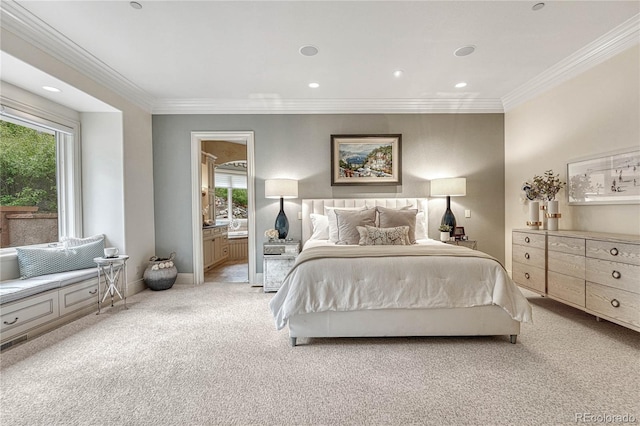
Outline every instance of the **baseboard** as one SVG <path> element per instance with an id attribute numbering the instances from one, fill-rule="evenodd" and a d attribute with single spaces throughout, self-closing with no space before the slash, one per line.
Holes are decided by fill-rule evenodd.
<path id="1" fill-rule="evenodd" d="M 251 283 L 251 286 L 254 287 L 262 287 L 264 282 L 263 273 L 256 273 L 256 278 L 255 282 Z"/>
<path id="2" fill-rule="evenodd" d="M 127 297 L 138 293 L 141 292 L 146 289 L 146 286 L 141 278 L 138 279 L 130 282 L 127 282 Z"/>
<path id="3" fill-rule="evenodd" d="M 192 273 L 178 273 L 177 278 L 175 284 L 180 285 L 193 285 L 194 283 L 194 274 Z"/>

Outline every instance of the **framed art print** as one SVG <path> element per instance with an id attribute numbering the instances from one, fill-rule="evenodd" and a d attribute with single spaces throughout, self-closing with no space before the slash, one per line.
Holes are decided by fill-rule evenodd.
<path id="1" fill-rule="evenodd" d="M 401 170 L 401 134 L 390 134 L 386 135 L 331 135 L 331 186 L 348 185 L 400 185 L 402 181 Z"/>
<path id="2" fill-rule="evenodd" d="M 640 203 L 640 149 L 630 149 L 610 154 L 606 154 L 567 163 L 567 184 L 568 201 L 570 205 L 611 204 L 633 204 Z"/>

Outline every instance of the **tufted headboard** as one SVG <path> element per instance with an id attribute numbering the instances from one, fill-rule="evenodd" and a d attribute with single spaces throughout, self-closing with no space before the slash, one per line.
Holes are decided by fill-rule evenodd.
<path id="1" fill-rule="evenodd" d="M 389 208 L 400 208 L 410 206 L 418 209 L 418 212 L 425 212 L 424 217 L 424 221 L 425 229 L 428 229 L 427 223 L 428 217 L 427 202 L 427 198 L 374 198 L 370 199 L 361 198 L 357 199 L 302 199 L 302 245 L 311 237 L 313 229 L 310 217 L 310 213 L 325 214 L 324 207 L 363 207 L 371 208 L 377 206 Z"/>

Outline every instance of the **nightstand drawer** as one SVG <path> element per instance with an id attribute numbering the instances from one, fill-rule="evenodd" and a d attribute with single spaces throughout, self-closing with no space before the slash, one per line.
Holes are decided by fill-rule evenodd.
<path id="1" fill-rule="evenodd" d="M 264 255 L 263 270 L 264 290 L 265 292 L 276 291 L 280 288 L 284 279 L 295 263 L 296 257 L 288 255 Z"/>

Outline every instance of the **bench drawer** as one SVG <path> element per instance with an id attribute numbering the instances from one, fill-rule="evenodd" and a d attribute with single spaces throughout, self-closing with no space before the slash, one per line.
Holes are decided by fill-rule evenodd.
<path id="1" fill-rule="evenodd" d="M 8 340 L 33 328 L 53 320 L 57 318 L 59 314 L 58 290 L 47 292 L 18 302 L 3 305 L 0 319 L 1 341 Z"/>
<path id="2" fill-rule="evenodd" d="M 60 315 L 63 316 L 67 314 L 94 304 L 97 311 L 97 302 L 98 280 L 96 279 L 85 281 L 62 288 L 59 292 L 59 303 Z"/>

